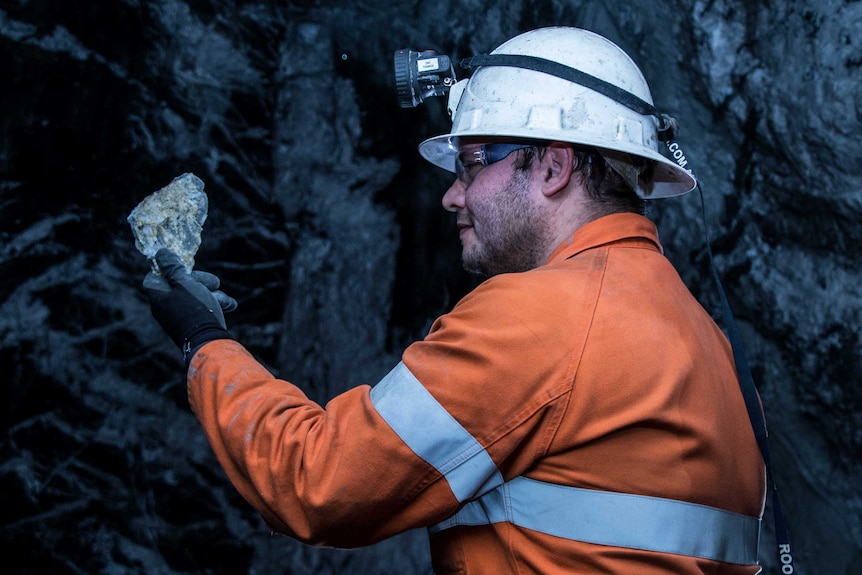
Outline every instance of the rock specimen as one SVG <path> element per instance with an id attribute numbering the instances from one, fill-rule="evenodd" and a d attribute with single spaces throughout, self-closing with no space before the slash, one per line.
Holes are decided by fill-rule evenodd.
<path id="1" fill-rule="evenodd" d="M 189 271 L 194 267 L 194 258 L 201 243 L 201 231 L 207 216 L 208 202 L 203 181 L 190 172 L 176 178 L 165 187 L 147 197 L 137 205 L 127 218 L 135 238 L 135 247 L 150 260 L 154 272 L 159 273 L 153 257 L 162 246 L 175 252 Z"/>

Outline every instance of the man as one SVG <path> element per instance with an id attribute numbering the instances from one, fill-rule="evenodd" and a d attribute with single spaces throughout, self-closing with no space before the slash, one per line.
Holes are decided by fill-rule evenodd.
<path id="1" fill-rule="evenodd" d="M 594 34 L 573 28 L 549 28 L 522 34 L 490 54 L 528 56 L 519 60 L 490 59 L 450 92 L 453 132 L 422 143 L 421 155 L 458 175 L 442 202 L 457 217 L 465 269 L 490 277 L 433 324 L 427 337 L 405 349 L 401 362 L 378 384 L 351 389 L 321 408 L 290 383 L 276 379 L 227 333 L 218 303 L 225 298 L 193 280 L 170 252 L 160 251 L 156 260 L 169 282 L 149 281 L 153 314 L 188 355 L 189 399 L 222 466 L 238 490 L 273 529 L 312 544 L 349 547 L 365 545 L 414 527 L 428 527 L 436 574 L 703 573 L 757 573 L 757 539 L 765 492 L 764 468 L 737 382 L 730 345 L 663 256 L 655 226 L 642 215 L 645 198 L 683 194 L 695 186 L 690 174 L 657 152 L 658 132 L 667 118 L 631 109 L 652 100 L 639 69 L 617 46 Z"/>

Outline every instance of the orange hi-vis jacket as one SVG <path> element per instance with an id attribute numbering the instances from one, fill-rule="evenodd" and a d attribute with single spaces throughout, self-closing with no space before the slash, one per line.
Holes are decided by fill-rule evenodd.
<path id="1" fill-rule="evenodd" d="M 260 512 L 271 528 L 312 544 L 342 547 L 363 546 L 414 527 L 428 527 L 436 574 L 757 574 L 757 546 L 765 493 L 765 472 L 737 380 L 730 346 L 718 327 L 688 291 L 662 252 L 654 225 L 641 215 L 616 213 L 584 225 L 539 268 L 523 273 L 498 275 L 484 282 L 435 322 L 426 338 L 407 347 L 399 364 L 374 387 L 359 386 L 332 399 L 324 408 L 313 402 L 295 385 L 275 378 L 237 342 L 219 339 L 202 347 L 191 362 L 188 379 L 190 401 L 223 468 L 243 497 Z"/>

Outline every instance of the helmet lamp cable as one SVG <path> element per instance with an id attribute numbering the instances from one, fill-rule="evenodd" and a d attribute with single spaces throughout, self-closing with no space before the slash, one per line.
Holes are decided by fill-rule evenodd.
<path id="1" fill-rule="evenodd" d="M 768 485 L 771 495 L 778 559 L 781 573 L 789 575 L 798 572 L 795 568 L 791 548 L 789 532 L 781 506 L 771 465 L 765 414 L 759 399 L 741 338 L 739 333 L 716 266 L 711 248 L 711 242 L 708 229 L 703 186 L 698 182 L 696 186 L 700 198 L 702 219 L 706 248 L 710 266 L 720 299 L 727 331 L 731 346 L 740 386 L 754 433 L 765 465 Z"/>

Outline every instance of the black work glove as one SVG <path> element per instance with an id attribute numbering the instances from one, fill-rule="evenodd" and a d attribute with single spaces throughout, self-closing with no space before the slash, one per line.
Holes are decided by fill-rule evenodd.
<path id="1" fill-rule="evenodd" d="M 217 339 L 234 339 L 226 328 L 223 311 L 231 311 L 236 308 L 237 302 L 219 290 L 219 279 L 212 274 L 196 271 L 189 273 L 176 254 L 169 249 L 163 248 L 155 254 L 155 261 L 161 273 L 161 277 L 150 271 L 142 283 L 149 297 L 152 315 L 183 353 L 183 359 L 187 366 L 196 351 L 204 344 Z"/>

